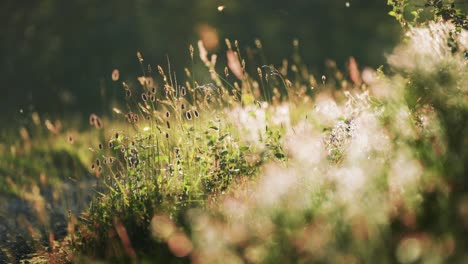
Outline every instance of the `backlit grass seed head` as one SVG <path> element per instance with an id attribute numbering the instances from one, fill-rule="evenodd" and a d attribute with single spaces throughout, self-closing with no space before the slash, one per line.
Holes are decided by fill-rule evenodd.
<path id="1" fill-rule="evenodd" d="M 114 81 L 118 81 L 119 79 L 119 75 L 120 77 L 119 71 L 118 69 L 114 69 L 112 73 L 112 80 Z"/>
<path id="2" fill-rule="evenodd" d="M 91 125 L 97 128 L 98 129 L 102 128 L 103 124 L 102 126 L 102 120 L 95 114 L 91 114 L 89 118 L 89 121 L 90 125 Z"/>
<path id="3" fill-rule="evenodd" d="M 210 62 L 209 61 L 207 55 L 208 57 L 208 53 L 202 41 L 203 40 L 199 40 L 198 42 L 199 56 L 201 60 L 201 61 L 205 63 L 205 65 L 209 65 Z"/>
<path id="4" fill-rule="evenodd" d="M 73 135 L 69 135 L 67 139 L 68 139 L 68 143 L 73 144 L 74 142 L 74 140 L 72 136 Z"/>
<path id="5" fill-rule="evenodd" d="M 232 50 L 232 46 L 230 41 L 227 37 L 225 40 L 226 45 L 229 50 Z"/>
<path id="6" fill-rule="evenodd" d="M 193 61 L 194 53 L 194 49 L 192 44 L 190 44 L 189 47 L 189 52 L 191 60 Z"/>
<path id="7" fill-rule="evenodd" d="M 157 68 L 159 73 L 163 78 L 165 75 L 163 68 L 159 65 L 157 65 Z"/>
<path id="8" fill-rule="evenodd" d="M 100 118 L 98 118 L 95 123 L 95 127 L 98 129 L 101 129 L 103 127 L 102 122 Z"/>
<path id="9" fill-rule="evenodd" d="M 137 51 L 137 57 L 140 63 L 144 62 L 143 61 L 143 58 L 141 52 Z"/>
<path id="10" fill-rule="evenodd" d="M 32 118 L 33 122 L 36 126 L 39 126 L 41 122 L 39 115 L 37 112 L 33 112 L 32 114 Z"/>
<path id="11" fill-rule="evenodd" d="M 189 69 L 188 68 L 184 68 L 184 70 L 186 74 L 187 77 L 190 78 L 191 78 L 191 73 Z"/>
<path id="12" fill-rule="evenodd" d="M 89 117 L 89 124 L 93 126 L 94 126 L 95 121 L 96 117 L 96 115 L 95 114 L 91 114 Z"/>
<path id="13" fill-rule="evenodd" d="M 186 112 L 186 117 L 189 121 L 190 120 L 192 119 L 192 115 L 190 111 L 190 110 Z"/>
<path id="14" fill-rule="evenodd" d="M 240 62 L 239 59 L 237 52 L 232 51 L 234 50 L 229 49 L 226 54 L 227 56 L 228 66 L 231 71 L 239 80 L 242 80 L 243 76 L 243 67 Z"/>

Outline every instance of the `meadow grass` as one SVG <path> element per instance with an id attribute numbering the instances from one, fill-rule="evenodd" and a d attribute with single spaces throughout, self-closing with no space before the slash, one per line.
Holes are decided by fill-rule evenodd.
<path id="1" fill-rule="evenodd" d="M 32 116 L 34 127 L 20 129 L 21 140 L 11 145 L 2 144 L 0 150 L 7 158 L 1 161 L 2 174 L 11 175 L 19 167 L 24 168 L 17 178 L 5 178 L 5 190 L 17 195 L 32 193 L 41 198 L 43 172 L 80 181 L 80 175 L 90 176 L 96 194 L 84 213 L 68 212 L 67 235 L 58 239 L 46 232 L 47 242 L 37 245 L 37 251 L 29 261 L 69 262 L 198 263 L 303 263 L 319 262 L 346 263 L 375 262 L 393 263 L 442 262 L 463 262 L 467 260 L 468 201 L 465 172 L 467 141 L 468 87 L 466 58 L 468 34 L 458 13 L 448 13 L 456 24 L 439 21 L 421 24 L 397 18 L 407 29 L 406 39 L 388 57 L 389 70 L 360 69 L 355 59 L 351 57 L 344 72 L 329 60 L 326 74 L 316 76 L 298 60 L 285 61 L 279 66 L 258 64 L 243 57 L 237 41 L 226 40 L 226 65 L 218 65 L 218 55 L 209 53 L 201 42 L 188 48 L 193 67 L 184 69 L 184 78 L 171 67 L 147 64 L 142 53 L 136 53 L 142 71 L 136 82 L 121 79 L 117 68 L 110 77 L 125 94 L 126 103 L 112 106 L 113 119 L 102 119 L 93 113 L 89 118 L 90 132 L 60 132 L 59 123 L 37 122 L 38 116 Z M 404 1 L 393 1 L 394 11 L 404 7 Z M 436 12 L 449 12 L 433 3 Z M 261 54 L 262 43 L 257 42 L 257 53 Z M 54 154 L 44 159 L 44 149 Z M 31 159 L 46 160 L 40 163 L 26 162 Z M 206 68 L 205 75 L 200 75 L 200 67 Z M 36 213 L 44 215 L 41 205 Z M 30 190 L 14 186 L 32 186 Z M 292 43 L 297 51 L 299 42 Z"/>

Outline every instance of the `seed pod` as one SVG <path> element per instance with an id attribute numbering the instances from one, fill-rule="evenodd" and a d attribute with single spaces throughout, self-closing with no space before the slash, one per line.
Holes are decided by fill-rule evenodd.
<path id="1" fill-rule="evenodd" d="M 100 144 L 98 145 L 99 149 L 103 149 L 103 147 L 102 143 L 98 143 Z"/>
<path id="2" fill-rule="evenodd" d="M 170 129 L 170 122 L 168 121 L 166 121 L 167 128 Z"/>
<path id="3" fill-rule="evenodd" d="M 169 118 L 170 116 L 170 112 L 168 110 L 166 113 L 166 118 Z"/>
<path id="4" fill-rule="evenodd" d="M 181 109 L 184 110 L 185 108 L 185 104 L 181 104 Z"/>
<path id="5" fill-rule="evenodd" d="M 146 102 L 148 98 L 146 94 L 147 93 L 142 93 L 141 96 L 142 100 Z"/>
<path id="6" fill-rule="evenodd" d="M 186 88 L 184 87 L 182 87 L 181 91 L 181 95 L 184 96 L 186 95 Z"/>
<path id="7" fill-rule="evenodd" d="M 131 96 L 131 91 L 130 90 L 126 90 L 126 96 L 127 98 Z"/>
<path id="8" fill-rule="evenodd" d="M 113 143 L 111 142 L 108 143 L 109 148 L 113 148 Z"/>
<path id="9" fill-rule="evenodd" d="M 195 118 L 199 118 L 199 112 L 196 110 L 194 110 L 194 112 Z"/>
<path id="10" fill-rule="evenodd" d="M 120 138 L 119 137 L 119 133 L 116 133 L 115 136 L 116 139 Z"/>

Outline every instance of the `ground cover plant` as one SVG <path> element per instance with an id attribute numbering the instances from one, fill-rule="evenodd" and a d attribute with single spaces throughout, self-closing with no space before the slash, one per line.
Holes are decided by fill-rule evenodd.
<path id="1" fill-rule="evenodd" d="M 468 209 L 467 179 L 465 173 L 467 141 L 468 89 L 467 64 L 468 36 L 466 14 L 443 1 L 427 1 L 426 9 L 407 11 L 408 1 L 388 1 L 394 9 L 390 12 L 405 28 L 405 40 L 387 57 L 388 66 L 377 69 L 363 68 L 351 57 L 344 71 L 328 60 L 326 74 L 314 74 L 295 56 L 279 65 L 262 65 L 256 57 L 244 53 L 237 41 L 225 40 L 225 51 L 210 55 L 201 41 L 187 50 L 192 65 L 182 71 L 172 68 L 169 59 L 165 66 L 148 63 L 142 53 L 137 52 L 136 58 L 141 67 L 141 75 L 134 81 L 121 78 L 117 68 L 110 77 L 125 97 L 125 103 L 110 106 L 112 113 L 104 119 L 95 114 L 89 115 L 89 132 L 60 132 L 61 123 L 46 121 L 43 129 L 38 114 L 32 116 L 32 127 L 20 129 L 21 139 L 17 144 L 1 145 L 0 152 L 7 158 L 0 164 L 1 172 L 8 177 L 17 166 L 25 169 L 25 175 L 37 175 L 38 179 L 20 178 L 15 181 L 6 177 L 2 185 L 12 195 L 36 194 L 31 200 L 44 227 L 50 221 L 41 199 L 48 195 L 41 184 L 49 170 L 61 170 L 60 165 L 76 167 L 52 187 L 58 191 L 65 178 L 89 183 L 95 194 L 85 211 L 71 210 L 65 218 L 66 233 L 56 238 L 52 227 L 36 235 L 35 253 L 28 256 L 30 262 L 58 262 L 187 263 L 359 263 L 363 262 L 404 263 L 433 262 L 463 263 L 467 261 Z M 28 159 L 43 155 L 42 148 L 51 148 L 58 157 L 41 164 L 27 163 Z M 257 40 L 255 54 L 261 54 L 262 43 Z M 299 55 L 300 43 L 294 40 L 295 55 Z M 19 192 L 17 185 L 31 190 Z"/>

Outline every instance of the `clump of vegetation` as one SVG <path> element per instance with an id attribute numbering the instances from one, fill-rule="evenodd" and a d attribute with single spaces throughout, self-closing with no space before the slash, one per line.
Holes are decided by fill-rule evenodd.
<path id="1" fill-rule="evenodd" d="M 392 73 L 384 74 L 382 70 L 360 70 L 354 58 L 350 58 L 346 73 L 341 71 L 331 62 L 327 62 L 333 73 L 316 78 L 303 64 L 285 61 L 281 66 L 257 65 L 249 69 L 237 42 L 226 41 L 226 67 L 217 65 L 218 54 L 209 55 L 200 41 L 197 49 L 188 48 L 192 64 L 201 63 L 208 71 L 205 77 L 194 76 L 194 70 L 185 69 L 185 78 L 178 77 L 169 64 L 167 68 L 146 64 L 142 53 L 136 53 L 143 73 L 137 83 L 121 82 L 118 69 L 112 73 L 112 80 L 121 83 L 126 96 L 126 104 L 112 109 L 125 123 L 106 125 L 94 114 L 89 117 L 90 124 L 98 130 L 99 139 L 90 149 L 95 155 L 88 166 L 103 187 L 86 212 L 76 217 L 70 214 L 67 238 L 52 246 L 44 255 L 50 260 L 84 262 L 99 259 L 124 262 L 148 261 L 218 263 L 372 262 L 377 259 L 387 262 L 411 263 L 422 262 L 462 262 L 466 260 L 468 221 L 468 198 L 465 189 L 468 183 L 464 174 L 466 164 L 468 105 L 466 53 L 468 46 L 465 14 L 438 1 L 427 1 L 437 16 L 452 23 L 440 21 L 420 23 L 417 10 L 414 22 L 408 22 L 403 14 L 408 1 L 388 1 L 394 8 L 392 15 L 407 27 L 407 39 L 387 57 Z"/>

